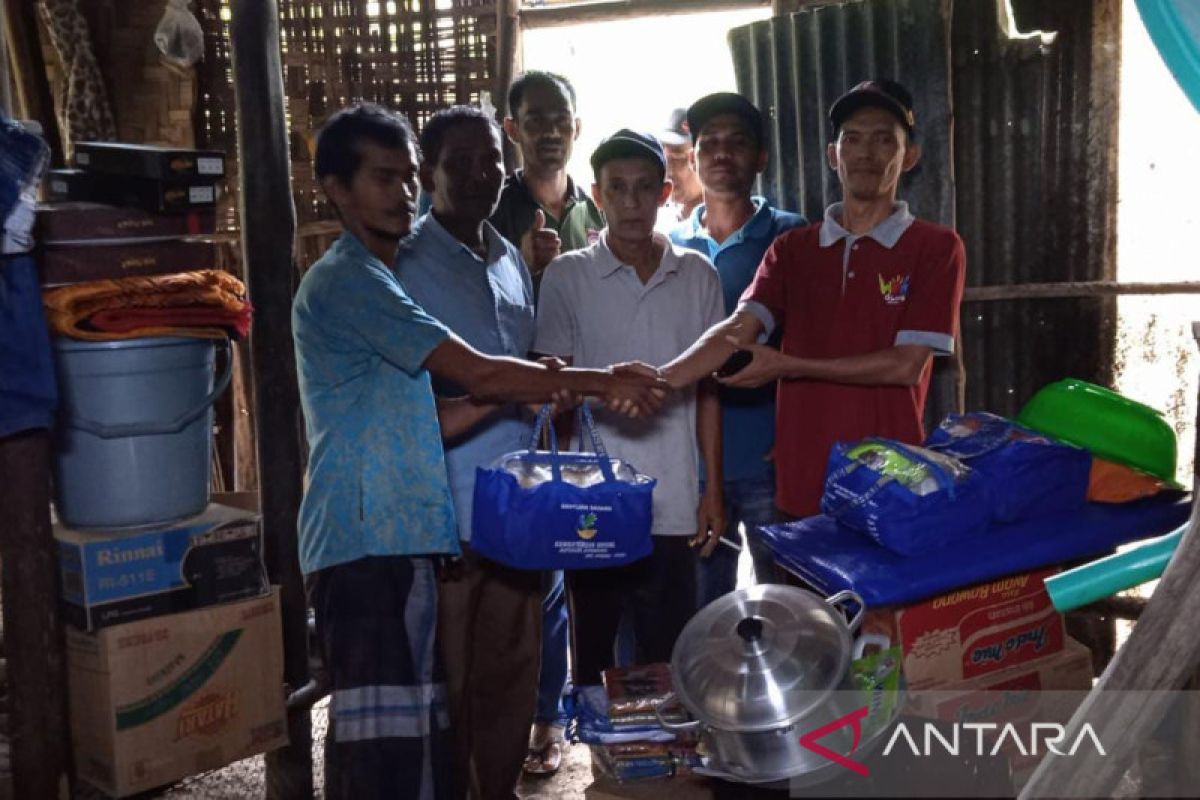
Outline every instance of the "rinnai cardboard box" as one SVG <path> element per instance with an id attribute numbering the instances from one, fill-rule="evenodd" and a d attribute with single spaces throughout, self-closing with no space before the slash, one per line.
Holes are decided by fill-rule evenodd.
<path id="1" fill-rule="evenodd" d="M 64 619 L 70 624 L 85 630 L 266 594 L 270 589 L 263 558 L 263 545 L 259 514 L 230 496 L 228 504 L 214 502 L 201 514 L 171 525 L 115 531 L 70 529 L 57 522 L 52 528 L 58 546 Z"/>
<path id="2" fill-rule="evenodd" d="M 886 609 L 870 612 L 864 630 L 883 633 L 903 647 L 903 675 L 911 691 L 950 685 L 1042 658 L 1062 650 L 1066 637 L 1063 615 L 1054 608 L 1044 586 L 1045 578 L 1056 573 L 1057 567 L 998 579 L 957 590 L 899 609 Z"/>
<path id="3" fill-rule="evenodd" d="M 110 627 L 92 634 L 67 628 L 68 687 L 75 766 L 80 777 L 117 798 L 133 794 L 287 744 L 281 628 L 278 591 L 264 597 Z"/>

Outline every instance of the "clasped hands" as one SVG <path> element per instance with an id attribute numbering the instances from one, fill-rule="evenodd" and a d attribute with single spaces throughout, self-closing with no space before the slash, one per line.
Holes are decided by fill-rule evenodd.
<path id="1" fill-rule="evenodd" d="M 630 361 L 611 365 L 604 370 L 608 375 L 604 389 L 598 396 L 609 410 L 631 418 L 648 417 L 655 415 L 660 411 L 671 390 L 670 386 L 661 376 L 657 368 L 640 361 Z M 562 388 L 553 394 L 551 404 L 554 413 L 571 410 L 583 403 L 583 396 Z M 562 369 L 568 365 L 560 359 L 553 357 L 538 358 L 539 363 L 552 370 Z"/>

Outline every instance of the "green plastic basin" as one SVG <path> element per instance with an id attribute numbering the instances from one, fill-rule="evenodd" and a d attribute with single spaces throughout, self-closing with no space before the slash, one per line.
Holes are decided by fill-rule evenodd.
<path id="1" fill-rule="evenodd" d="M 1020 423 L 1058 439 L 1087 449 L 1100 458 L 1130 466 L 1170 482 L 1175 483 L 1177 448 L 1175 432 L 1159 411 L 1105 388 L 1081 380 L 1068 378 L 1045 386 L 1028 401 L 1017 418 Z"/>

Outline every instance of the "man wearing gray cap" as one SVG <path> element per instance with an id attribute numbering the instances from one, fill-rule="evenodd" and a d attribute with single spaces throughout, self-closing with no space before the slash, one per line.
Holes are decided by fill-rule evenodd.
<path id="1" fill-rule="evenodd" d="M 677 247 L 653 229 L 657 212 L 670 193 L 664 153 L 656 137 L 624 128 L 601 142 L 590 159 L 595 175 L 592 196 L 605 213 L 607 225 L 593 246 L 557 257 L 546 269 L 541 288 L 534 352 L 558 357 L 578 367 L 636 360 L 662 364 L 674 358 L 725 315 L 720 282 L 713 265 L 701 254 Z M 653 554 L 629 566 L 567 573 L 567 587 L 572 616 L 575 685 L 599 684 L 602 670 L 613 666 L 617 628 L 624 613 L 631 614 L 640 661 L 669 661 L 674 641 L 695 609 L 694 553 L 715 548 L 723 526 L 722 480 L 717 476 L 700 495 L 698 469 L 701 452 L 707 464 L 721 465 L 720 407 L 714 388 L 706 381 L 668 397 L 658 418 L 628 423 L 602 410 L 595 415 L 608 452 L 658 479 L 653 506 Z"/>

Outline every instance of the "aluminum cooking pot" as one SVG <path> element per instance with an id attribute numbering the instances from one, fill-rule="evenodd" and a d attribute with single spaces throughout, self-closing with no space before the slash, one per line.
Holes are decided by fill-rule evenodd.
<path id="1" fill-rule="evenodd" d="M 727 594 L 705 607 L 688 622 L 674 647 L 671 662 L 674 693 L 695 719 L 683 724 L 667 722 L 659 711 L 675 699 L 666 697 L 656 710 L 660 724 L 671 731 L 698 730 L 713 768 L 745 782 L 779 781 L 801 775 L 830 764 L 826 758 L 800 745 L 800 737 L 856 710 L 863 701 L 852 685 L 849 667 L 869 643 L 888 647 L 887 637 L 869 635 L 853 639 L 866 610 L 862 598 L 847 590 L 824 599 L 811 592 L 787 585 L 759 585 Z M 821 737 L 820 744 L 839 753 L 849 753 L 856 744 L 854 727 L 846 724 Z M 847 621 L 842 604 L 857 605 L 857 612 Z"/>

